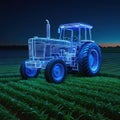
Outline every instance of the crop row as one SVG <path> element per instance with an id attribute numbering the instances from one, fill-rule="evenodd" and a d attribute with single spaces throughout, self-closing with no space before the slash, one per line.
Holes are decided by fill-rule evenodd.
<path id="1" fill-rule="evenodd" d="M 35 89 L 48 91 L 50 93 L 51 91 L 51 94 L 55 94 L 55 92 L 63 92 L 67 91 L 68 94 L 72 93 L 74 94 L 75 92 L 75 95 L 86 95 L 86 96 L 95 98 L 99 100 L 100 102 L 100 100 L 106 102 L 106 103 L 111 102 L 115 104 L 119 104 L 120 102 L 119 103 L 120 96 L 116 94 L 106 93 L 104 92 L 106 91 L 102 91 L 102 92 L 95 89 L 91 89 L 90 85 L 88 88 L 88 86 L 86 87 L 87 86 L 84 87 L 81 85 L 77 87 L 73 86 L 71 86 L 75 88 L 73 89 L 71 89 L 71 87 L 66 85 L 65 83 L 65 85 L 61 85 L 57 86 L 56 85 L 52 85 L 48 87 L 48 85 L 46 84 L 40 83 L 42 84 L 38 83 L 40 84 L 34 82 L 30 83 L 32 82 L 24 82 L 23 86 L 24 85 L 27 85 L 28 87 L 30 86 Z M 120 93 L 119 91 L 116 92 Z"/>
<path id="2" fill-rule="evenodd" d="M 19 73 L 19 69 L 20 65 L 0 65 L 0 74 L 6 74 L 15 73 Z"/>
<path id="3" fill-rule="evenodd" d="M 59 85 L 59 86 L 48 84 L 45 82 L 41 82 L 37 83 L 39 82 L 36 83 L 36 81 L 32 82 L 33 81 L 28 82 L 30 81 L 24 81 L 24 83 L 20 85 L 22 86 L 27 85 L 29 88 L 29 86 L 35 89 L 46 91 L 51 92 L 51 94 L 54 94 L 54 92 L 62 92 L 67 91 L 68 94 L 73 93 L 73 94 L 75 93 L 77 95 L 86 95 L 86 96 L 95 98 L 99 100 L 101 100 L 107 103 L 110 102 L 114 103 L 115 104 L 119 103 L 120 96 L 119 98 L 119 96 L 120 92 L 115 90 L 115 91 L 112 95 L 112 93 L 107 91 L 107 92 L 105 91 L 107 88 L 103 91 L 99 90 L 100 89 L 96 87 L 95 89 L 92 89 L 91 86 L 85 85 L 80 84 L 79 86 L 75 86 L 66 84 Z M 75 88 L 73 89 L 71 89 L 71 86 Z M 11 85 L 13 85 L 12 82 Z M 18 87 L 15 88 L 18 89 Z M 118 94 L 115 94 L 116 93 Z"/>
<path id="4" fill-rule="evenodd" d="M 15 76 L 8 75 L 10 76 L 3 76 L 1 77 L 0 75 L 0 82 L 5 83 L 12 82 L 12 81 L 16 82 L 20 80 L 21 80 L 20 76 L 16 75 L 17 76 L 13 75 Z"/>
<path id="5" fill-rule="evenodd" d="M 42 81 L 42 80 L 41 81 L 37 79 L 37 80 L 34 80 L 32 81 L 30 80 L 30 81 L 20 81 L 20 83 L 23 83 L 24 85 L 27 84 L 29 86 L 35 87 L 36 90 L 37 88 L 42 88 L 45 89 L 46 88 L 46 89 L 51 89 L 53 91 L 54 88 L 58 89 L 58 90 L 61 89 L 61 90 L 68 90 L 69 91 L 69 90 L 72 90 L 71 88 L 71 86 L 75 88 L 73 89 L 74 91 L 80 91 L 81 89 L 86 89 L 88 91 L 90 90 L 91 91 L 92 90 L 93 92 L 96 92 L 96 94 L 100 92 L 101 94 L 103 94 L 103 96 L 106 96 L 106 95 L 104 95 L 104 94 L 113 95 L 114 96 L 116 95 L 117 96 L 117 95 L 120 95 L 120 92 L 119 92 L 120 91 L 120 85 L 116 83 L 115 82 L 113 86 L 112 85 L 110 86 L 105 88 L 105 85 L 102 86 L 102 84 L 100 84 L 100 86 L 99 86 L 99 82 L 97 83 L 96 84 L 93 82 L 92 84 L 91 81 L 90 82 L 87 82 L 86 80 L 81 80 L 79 79 L 79 80 L 75 79 L 74 80 L 68 80 L 68 79 L 62 84 L 56 86 L 56 85 L 53 84 L 47 84 L 45 81 Z M 116 89 L 115 90 L 113 86 L 115 86 Z M 103 84 L 104 84 L 104 83 Z"/>
<path id="6" fill-rule="evenodd" d="M 10 111 L 8 111 L 5 107 L 0 104 L 0 120 L 19 120 L 14 116 L 16 115 L 11 114 Z"/>
<path id="7" fill-rule="evenodd" d="M 36 109 L 41 109 L 45 111 L 46 109 L 46 113 L 49 113 L 49 117 L 58 117 L 56 116 L 62 117 L 60 116 L 68 117 L 70 113 L 71 115 L 72 113 L 72 116 L 77 118 L 81 117 L 81 119 L 86 116 L 87 117 L 91 118 L 92 120 L 95 117 L 99 118 L 98 117 L 98 115 L 101 119 L 103 116 L 98 113 L 97 114 L 93 114 L 95 113 L 90 111 L 92 110 L 88 110 L 88 111 L 84 108 L 80 106 L 82 105 L 76 105 L 74 101 L 72 102 L 71 102 L 68 100 L 63 99 L 62 97 L 56 96 L 53 95 L 53 96 L 47 92 L 39 91 L 34 89 L 30 87 L 23 86 L 19 86 L 19 90 L 20 90 L 20 87 L 23 93 L 17 90 L 12 88 L 8 88 L 7 90 L 7 88 L 3 86 L 2 88 L 4 93 L 4 89 L 7 94 L 8 94 L 15 97 L 15 98 L 19 99 L 23 102 L 27 104 L 29 104 L 29 106 L 35 106 L 38 108 Z M 21 99 L 22 98 L 24 99 Z M 72 112 L 69 112 L 70 111 Z"/>
<path id="8" fill-rule="evenodd" d="M 85 101 L 88 99 L 88 100 L 90 100 L 89 98 L 92 98 L 92 94 L 93 96 L 96 99 L 96 101 L 95 101 L 97 103 L 102 101 L 99 100 L 100 96 L 103 102 L 105 98 L 106 99 L 106 103 L 104 103 L 104 106 L 105 104 L 108 105 L 109 103 L 112 104 L 111 106 L 112 109 L 111 110 L 114 108 L 114 109 L 116 112 L 119 115 L 118 112 L 116 110 L 117 110 L 116 108 L 119 108 L 119 106 L 118 106 L 120 102 L 119 101 L 119 96 L 116 96 L 116 97 L 115 96 L 108 96 L 107 98 L 106 96 L 101 96 L 101 95 L 99 95 L 100 93 L 97 94 L 92 93 L 93 91 L 87 92 L 87 90 L 86 91 L 83 90 L 83 91 L 77 95 L 77 93 L 76 93 L 77 90 L 74 91 L 73 94 L 71 92 L 73 91 L 69 91 L 69 92 L 67 91 L 66 93 L 65 90 L 64 91 L 61 91 L 61 89 L 58 89 L 58 90 L 56 94 L 58 94 L 60 97 L 62 97 L 66 99 L 66 96 L 69 96 L 68 98 L 68 100 L 70 100 L 69 98 L 73 98 L 73 100 L 70 101 L 74 101 L 74 100 L 76 101 L 77 100 L 77 98 L 75 98 L 75 96 L 78 96 L 78 102 L 81 102 L 79 101 L 79 98 L 83 99 L 81 95 L 83 94 L 83 95 L 85 95 L 86 98 L 85 98 L 86 100 L 83 100 L 83 102 L 87 103 Z M 56 91 L 53 90 L 53 89 L 52 90 L 50 89 L 48 91 L 51 92 L 51 94 L 55 94 L 54 92 L 56 92 Z M 114 108 L 116 106 L 112 107 L 113 106 L 113 104 L 118 104 L 116 107 L 116 108 Z M 47 89 L 45 89 L 45 86 L 43 86 L 43 91 L 44 89 L 47 90 Z M 71 93 L 74 97 L 71 96 L 69 96 L 70 94 Z M 42 85 L 40 86 L 40 91 L 42 87 Z M 93 99 L 91 99 L 92 101 L 94 101 Z M 38 86 L 36 87 L 37 90 Z M 65 86 L 62 87 L 65 88 Z M 61 94 L 62 96 L 59 95 Z M 74 96 L 74 94 L 76 95 Z M 97 98 L 99 99 L 97 100 Z M 94 95 L 96 95 L 94 96 Z M 117 101 L 115 102 L 115 101 Z M 119 111 L 119 109 L 118 110 Z M 35 85 L 34 85 L 35 86 Z M 32 87 L 33 87 L 33 86 Z M 54 87 L 54 86 L 53 86 Z M 69 89 L 70 90 L 70 89 Z M 54 92 L 53 91 L 54 91 Z M 98 108 L 99 109 L 99 108 Z M 116 110 L 115 110 L 116 109 Z M 114 113 L 115 113 L 115 112 Z"/>
<path id="9" fill-rule="evenodd" d="M 120 86 L 120 84 L 117 83 L 120 83 L 120 80 L 116 78 L 104 77 L 100 76 L 94 77 L 82 77 L 73 75 L 72 77 L 72 75 L 68 77 L 70 78 L 64 82 L 70 83 L 70 82 L 74 84 L 89 84 L 92 86 L 100 87 L 98 86 L 102 87 L 106 87 L 113 88 L 114 87 L 119 88 Z"/>
<path id="10" fill-rule="evenodd" d="M 41 84 L 39 89 L 38 92 L 39 93 L 36 96 L 40 95 L 39 94 L 43 96 L 40 96 L 41 99 L 42 97 L 42 100 L 45 96 L 47 100 L 48 96 L 52 97 L 53 101 L 52 99 L 50 102 L 54 102 L 54 97 L 53 98 L 52 93 L 54 95 L 58 95 L 56 96 L 55 97 L 61 97 L 58 100 L 61 98 L 63 98 L 65 100 L 70 101 L 74 101 L 78 106 L 78 104 L 83 106 L 84 107 L 85 107 L 90 110 L 93 109 L 97 112 L 101 112 L 102 115 L 103 113 L 108 117 L 110 114 L 112 118 L 113 114 L 114 116 L 118 116 L 119 114 L 118 115 L 118 110 L 119 110 L 117 105 L 114 105 L 113 107 L 113 103 L 111 104 L 108 103 L 113 102 L 114 99 L 110 99 L 112 101 L 109 101 L 109 99 L 109 98 L 106 97 L 106 101 L 107 100 L 105 103 L 97 98 L 100 98 L 100 95 L 96 94 L 98 95 L 95 94 L 96 95 L 95 97 L 93 92 L 93 91 L 87 93 L 87 89 L 85 92 L 84 89 L 81 93 L 77 93 L 76 95 L 76 91 L 77 90 L 73 91 L 72 96 L 71 93 L 70 95 L 71 91 L 69 92 L 64 90 L 63 91 L 60 89 L 48 89 L 48 91 L 47 91 L 46 87 L 47 89 L 48 87 L 43 86 L 43 90 L 41 90 L 42 86 Z M 16 88 L 14 89 L 18 89 L 23 92 L 29 91 L 28 92 L 29 94 L 35 97 L 36 92 L 35 90 L 38 88 L 33 89 L 33 88 L 36 85 L 31 86 L 33 87 L 28 86 L 26 86 L 23 84 L 19 85 L 15 83 L 13 84 L 13 83 L 8 85 L 10 85 L 11 86 Z M 47 93 L 46 92 L 41 94 L 40 93 L 40 92 L 44 90 L 48 92 Z M 93 94 L 94 98 L 94 100 L 91 96 L 90 98 L 91 94 L 92 94 Z M 109 112 L 105 114 L 105 111 L 109 111 Z M 49 91 L 50 95 L 47 95 Z M 103 101 L 104 97 L 103 99 L 101 95 L 101 98 Z M 119 102 L 117 99 L 116 102 L 118 101 Z M 88 107 L 89 105 L 89 109 Z"/>
<path id="11" fill-rule="evenodd" d="M 23 102 L 19 100 L 14 98 L 14 96 L 10 96 L 9 94 L 3 92 L 1 93 L 0 94 L 0 99 L 1 97 L 0 102 L 3 106 L 7 107 L 8 111 L 9 109 L 11 113 L 16 114 L 16 117 L 22 119 L 30 119 L 28 118 L 36 120 L 39 118 L 46 118 L 46 116 L 42 113 L 44 112 L 40 112 L 43 114 L 41 114 L 37 111 L 35 110 L 37 109 L 35 109 Z M 22 97 L 21 99 L 23 99 Z"/>

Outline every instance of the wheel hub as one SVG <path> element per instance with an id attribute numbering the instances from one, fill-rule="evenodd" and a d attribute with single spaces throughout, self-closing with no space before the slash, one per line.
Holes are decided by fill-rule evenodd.
<path id="1" fill-rule="evenodd" d="M 58 63 L 55 65 L 54 66 L 52 72 L 52 77 L 58 81 L 62 79 L 64 75 L 64 68 L 62 64 Z"/>
<path id="2" fill-rule="evenodd" d="M 99 57 L 98 52 L 94 49 L 93 49 L 90 54 L 89 56 L 89 60 L 90 68 L 93 72 L 96 72 L 98 68 L 99 64 Z"/>

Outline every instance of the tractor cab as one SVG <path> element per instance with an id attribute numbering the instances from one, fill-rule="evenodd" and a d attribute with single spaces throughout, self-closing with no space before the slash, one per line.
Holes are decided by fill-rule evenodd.
<path id="1" fill-rule="evenodd" d="M 59 35 L 60 33 L 59 39 L 62 40 L 60 39 L 71 41 L 69 42 L 74 42 L 77 43 L 82 41 L 80 40 L 86 40 L 84 41 L 88 40 L 92 40 L 91 29 L 94 28 L 90 25 L 79 23 L 70 23 L 68 24 L 64 24 L 59 26 L 58 31 Z"/>

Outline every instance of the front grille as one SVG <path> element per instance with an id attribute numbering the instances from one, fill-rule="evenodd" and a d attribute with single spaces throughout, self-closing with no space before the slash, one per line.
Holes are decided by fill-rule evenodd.
<path id="1" fill-rule="evenodd" d="M 50 44 L 46 44 L 45 51 L 45 58 L 49 58 L 51 55 L 51 45 Z"/>
<path id="2" fill-rule="evenodd" d="M 29 46 L 29 58 L 40 59 L 46 59 L 51 57 L 51 45 L 47 43 L 39 41 L 37 41 L 33 40 L 35 41 L 30 41 L 29 44 L 28 48 Z"/>
<path id="3" fill-rule="evenodd" d="M 40 58 L 44 58 L 45 56 L 45 43 L 41 42 L 35 42 L 34 46 L 35 56 L 35 57 Z"/>

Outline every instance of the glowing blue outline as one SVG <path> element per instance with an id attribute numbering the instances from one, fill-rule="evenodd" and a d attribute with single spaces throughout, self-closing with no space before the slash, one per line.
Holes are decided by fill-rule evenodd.
<path id="1" fill-rule="evenodd" d="M 25 63 L 26 67 L 31 68 L 40 68 L 45 69 L 49 61 L 53 59 L 62 59 L 67 65 L 68 66 L 73 67 L 71 68 L 78 71 L 78 65 L 76 66 L 77 57 L 76 56 L 77 48 L 78 44 L 80 47 L 82 43 L 87 42 L 95 42 L 91 40 L 92 35 L 91 34 L 91 30 L 93 27 L 93 26 L 85 24 L 79 23 L 77 23 L 63 24 L 59 26 L 58 31 L 60 34 L 60 38 L 62 35 L 62 30 L 70 30 L 71 32 L 71 38 L 70 36 L 71 41 L 59 39 L 56 39 L 50 38 L 50 24 L 48 20 L 45 21 L 47 22 L 46 29 L 46 38 L 40 37 L 35 36 L 35 37 L 29 39 L 28 42 L 29 47 L 32 47 L 30 48 L 29 49 L 29 61 L 28 59 Z M 76 28 L 79 32 L 79 37 L 78 35 L 79 40 L 79 44 L 77 41 L 77 43 L 72 40 L 74 35 L 73 31 L 75 30 Z M 84 28 L 85 30 L 84 37 L 85 35 L 85 40 L 80 41 L 81 39 L 81 35 L 80 37 L 81 32 L 81 28 Z M 87 40 L 87 34 L 86 29 L 89 29 L 89 32 L 90 40 Z M 42 45 L 40 44 L 44 44 L 41 49 L 42 51 L 37 51 L 37 49 L 39 50 L 39 45 Z M 50 56 L 46 56 L 46 53 L 49 52 L 50 52 Z M 50 46 L 50 50 L 48 51 L 47 50 L 47 46 Z M 74 61 L 73 59 L 74 57 Z"/>

